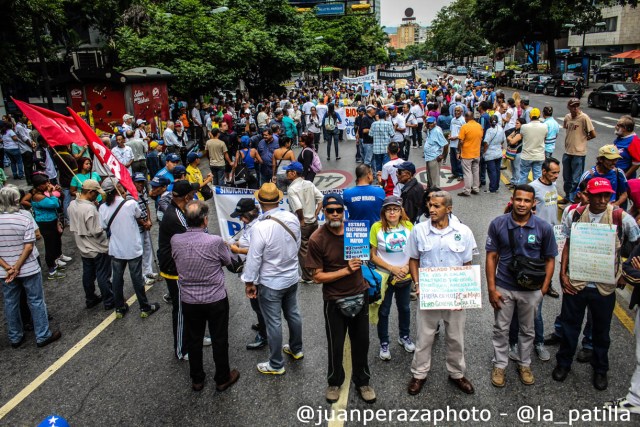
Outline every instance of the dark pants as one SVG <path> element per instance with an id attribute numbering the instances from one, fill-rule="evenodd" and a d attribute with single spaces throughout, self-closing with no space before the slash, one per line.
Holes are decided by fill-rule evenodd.
<path id="1" fill-rule="evenodd" d="M 88 258 L 82 257 L 83 272 L 82 277 L 82 282 L 85 294 L 86 303 L 92 302 L 96 298 L 95 291 L 95 284 L 96 278 L 103 300 L 104 308 L 109 309 L 114 307 L 114 297 L 112 289 L 111 277 L 112 269 L 110 256 L 106 253 L 102 253 L 93 258 Z"/>
<path id="2" fill-rule="evenodd" d="M 365 303 L 361 311 L 353 318 L 344 316 L 334 301 L 324 301 L 324 309 L 325 327 L 328 344 L 328 386 L 341 386 L 345 378 L 345 373 L 343 368 L 344 348 L 345 339 L 348 331 L 351 347 L 351 360 L 353 373 L 352 378 L 357 387 L 369 385 L 370 375 L 368 363 L 369 333 L 368 298 L 365 294 Z"/>
<path id="3" fill-rule="evenodd" d="M 224 299 L 213 303 L 197 304 L 182 303 L 182 309 L 186 323 L 185 331 L 189 354 L 190 375 L 193 383 L 200 383 L 204 382 L 206 375 L 203 368 L 203 341 L 207 325 L 208 325 L 212 341 L 213 358 L 216 368 L 214 379 L 217 384 L 223 384 L 229 380 L 230 374 L 228 347 L 229 303 L 227 296 Z"/>
<path id="4" fill-rule="evenodd" d="M 313 280 L 313 269 L 305 267 L 308 248 L 308 243 L 311 236 L 318 228 L 318 223 L 317 221 L 311 224 L 304 223 L 301 227 L 301 243 L 298 255 L 299 262 L 302 274 L 302 280 L 309 281 Z"/>
<path id="5" fill-rule="evenodd" d="M 210 166 L 210 169 L 213 176 L 213 185 L 218 186 L 223 186 L 225 182 L 225 167 L 223 166 L 217 167 L 219 166 Z"/>
<path id="6" fill-rule="evenodd" d="M 497 192 L 499 188 L 500 180 L 500 170 L 502 158 L 498 158 L 493 160 L 485 161 L 486 168 L 488 173 L 489 181 L 489 192 Z"/>
<path id="7" fill-rule="evenodd" d="M 335 148 L 335 157 L 337 158 L 339 155 L 339 141 L 337 129 L 336 130 L 336 131 L 329 132 L 325 132 L 324 134 L 324 138 L 327 143 L 327 158 L 330 158 L 330 155 L 332 142 L 332 140 Z"/>
<path id="8" fill-rule="evenodd" d="M 463 172 L 461 162 L 457 157 L 458 152 L 458 148 L 456 147 L 450 147 L 449 153 L 450 153 L 451 170 L 452 174 L 456 177 L 463 177 Z"/>
<path id="9" fill-rule="evenodd" d="M 174 349 L 176 357 L 181 358 L 188 353 L 187 340 L 184 332 L 185 330 L 185 324 L 182 311 L 182 307 L 180 303 L 180 294 L 177 280 L 164 278 L 167 284 L 168 291 L 172 301 L 172 326 L 174 341 Z"/>
<path id="10" fill-rule="evenodd" d="M 356 146 L 356 162 L 360 162 L 359 163 L 363 162 L 362 147 L 362 139 L 361 139 L 357 141 Z"/>
<path id="11" fill-rule="evenodd" d="M 418 146 L 422 147 L 423 141 L 422 136 L 422 132 L 424 123 L 417 123 L 418 127 L 414 129 L 414 131 L 412 135 L 412 144 L 415 148 L 416 147 L 416 143 L 420 144 Z"/>
<path id="12" fill-rule="evenodd" d="M 43 239 L 45 248 L 45 262 L 50 271 L 56 270 L 56 260 L 62 255 L 62 247 L 61 236 L 58 231 L 57 220 L 42 222 L 37 222 Z"/>
<path id="13" fill-rule="evenodd" d="M 267 337 L 266 327 L 263 315 L 262 314 L 258 298 L 249 298 L 250 305 L 252 309 L 255 313 L 257 317 L 258 331 L 262 337 L 266 339 Z M 259 292 L 259 287 L 258 290 Z"/>
<path id="14" fill-rule="evenodd" d="M 381 344 L 385 343 L 389 344 L 389 332 L 388 327 L 393 297 L 395 293 L 396 306 L 398 313 L 399 337 L 408 337 L 410 332 L 410 320 L 411 314 L 410 301 L 411 286 L 409 285 L 399 289 L 395 286 L 389 285 L 382 303 L 379 310 L 379 319 L 377 328 L 379 340 Z"/>
<path id="15" fill-rule="evenodd" d="M 120 309 L 124 307 L 125 303 L 123 290 L 124 284 L 124 270 L 129 265 L 129 270 L 131 282 L 138 300 L 141 311 L 149 311 L 150 307 L 146 295 L 142 271 L 142 255 L 136 258 L 128 260 L 111 257 L 112 273 L 112 283 L 114 298 L 115 308 Z"/>
<path id="16" fill-rule="evenodd" d="M 482 186 L 486 185 L 487 170 L 487 166 L 486 162 L 482 156 L 480 156 L 479 175 L 480 181 L 480 185 Z"/>
<path id="17" fill-rule="evenodd" d="M 592 318 L 590 310 L 587 309 L 587 319 L 582 332 L 583 338 L 581 344 L 584 349 L 593 350 L 592 337 Z M 556 317 L 554 324 L 554 334 L 559 337 L 563 337 L 562 322 L 562 311 L 559 316 Z"/>
<path id="18" fill-rule="evenodd" d="M 320 134 L 319 132 L 317 133 L 313 133 L 314 140 L 313 142 L 314 146 L 312 148 L 316 151 L 317 151 L 319 146 L 320 140 Z"/>
<path id="19" fill-rule="evenodd" d="M 577 346 L 586 307 L 590 309 L 592 317 L 593 333 L 593 355 L 590 363 L 596 373 L 606 373 L 609 369 L 608 352 L 610 344 L 609 331 L 616 300 L 616 292 L 604 297 L 594 288 L 585 288 L 575 295 L 564 294 L 562 300 L 562 312 L 561 321 L 563 332 L 562 340 L 556 357 L 558 365 L 569 368 L 572 363 Z"/>
<path id="20" fill-rule="evenodd" d="M 24 172 L 27 184 L 31 186 L 31 180 L 33 172 L 33 157 L 34 153 L 32 151 L 28 151 L 26 152 L 21 154 L 23 163 Z"/>

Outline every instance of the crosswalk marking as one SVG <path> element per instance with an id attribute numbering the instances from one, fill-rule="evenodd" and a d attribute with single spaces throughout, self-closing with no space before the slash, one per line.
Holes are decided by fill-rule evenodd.
<path id="1" fill-rule="evenodd" d="M 615 121 L 617 122 L 618 120 L 618 118 L 616 118 L 608 116 L 603 116 L 603 118 Z"/>
<path id="2" fill-rule="evenodd" d="M 594 123 L 595 123 L 608 128 L 613 128 L 616 126 L 610 124 L 598 121 L 592 119 L 591 121 Z"/>

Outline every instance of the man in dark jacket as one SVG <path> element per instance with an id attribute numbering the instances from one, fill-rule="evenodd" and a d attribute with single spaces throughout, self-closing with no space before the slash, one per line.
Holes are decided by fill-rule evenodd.
<path id="1" fill-rule="evenodd" d="M 403 201 L 403 207 L 407 215 L 413 224 L 422 213 L 424 209 L 423 199 L 424 195 L 424 187 L 419 183 L 415 177 L 416 170 L 415 165 L 411 162 L 407 161 L 394 166 L 397 169 L 398 185 L 402 185 L 401 193 L 401 197 Z"/>
<path id="2" fill-rule="evenodd" d="M 187 359 L 186 341 L 184 335 L 183 320 L 180 311 L 180 304 L 178 282 L 178 274 L 171 250 L 171 239 L 174 235 L 186 232 L 186 220 L 184 216 L 184 210 L 187 203 L 193 199 L 195 193 L 199 188 L 198 184 L 192 184 L 185 180 L 175 182 L 172 191 L 172 199 L 164 214 L 160 223 L 157 255 L 160 268 L 160 274 L 166 281 L 172 305 L 172 312 L 175 356 L 179 359 Z"/>

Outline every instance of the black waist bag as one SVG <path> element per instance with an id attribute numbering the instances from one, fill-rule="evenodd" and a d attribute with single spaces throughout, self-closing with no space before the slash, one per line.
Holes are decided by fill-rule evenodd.
<path id="1" fill-rule="evenodd" d="M 538 258 L 533 258 L 522 255 L 515 255 L 515 243 L 512 229 L 509 229 L 509 241 L 512 254 L 512 258 L 509 265 L 509 269 L 519 286 L 532 291 L 539 290 L 541 289 L 546 277 L 546 264 L 545 260 Z"/>

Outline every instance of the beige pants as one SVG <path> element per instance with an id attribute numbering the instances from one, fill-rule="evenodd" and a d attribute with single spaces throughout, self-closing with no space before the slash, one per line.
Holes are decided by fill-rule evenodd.
<path id="1" fill-rule="evenodd" d="M 531 352 L 533 347 L 535 335 L 534 322 L 537 308 L 543 296 L 540 291 L 512 291 L 499 287 L 497 287 L 504 301 L 501 306 L 501 310 L 494 310 L 494 315 L 495 321 L 493 329 L 493 336 L 492 341 L 494 349 L 494 355 L 493 362 L 495 367 L 504 369 L 508 364 L 508 359 L 509 347 L 508 338 L 511 321 L 515 311 L 517 311 L 519 326 L 518 344 L 519 356 L 519 366 L 529 367 L 531 363 Z"/>
<path id="2" fill-rule="evenodd" d="M 469 194 L 473 191 L 479 191 L 479 186 L 480 182 L 479 175 L 479 170 L 480 158 L 466 159 L 461 159 L 463 171 L 464 189 L 464 193 Z"/>
<path id="3" fill-rule="evenodd" d="M 426 161 L 426 169 L 428 188 L 434 187 L 439 187 L 440 181 L 440 163 L 436 160 Z"/>
<path id="4" fill-rule="evenodd" d="M 466 314 L 464 310 L 453 311 L 449 310 L 422 310 L 418 309 L 416 317 L 417 331 L 416 348 L 411 367 L 412 376 L 419 379 L 425 379 L 431 367 L 432 348 L 438 323 L 442 319 L 445 325 L 446 361 L 446 368 L 452 378 L 457 379 L 462 378 L 466 370 L 464 355 L 464 333 Z"/>

